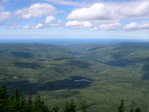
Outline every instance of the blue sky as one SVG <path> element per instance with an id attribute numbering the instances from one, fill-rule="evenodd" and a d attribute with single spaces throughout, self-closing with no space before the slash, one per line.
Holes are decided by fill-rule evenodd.
<path id="1" fill-rule="evenodd" d="M 0 39 L 4 38 L 7 39 L 11 38 L 11 39 L 34 38 L 108 38 L 113 39 L 111 38 L 122 39 L 149 39 L 149 0 L 0 0 L 0 17 L 1 15 L 0 22 Z"/>

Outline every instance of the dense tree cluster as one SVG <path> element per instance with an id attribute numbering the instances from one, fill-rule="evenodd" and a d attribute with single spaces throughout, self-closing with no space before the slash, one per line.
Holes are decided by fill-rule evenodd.
<path id="1" fill-rule="evenodd" d="M 57 106 L 50 108 L 42 101 L 41 100 L 40 96 L 37 97 L 33 99 L 32 98 L 31 96 L 27 98 L 22 95 L 18 89 L 15 90 L 15 94 L 14 95 L 10 95 L 8 94 L 5 86 L 1 86 L 0 89 L 0 112 L 77 112 L 76 105 L 72 99 L 71 101 L 66 103 L 62 109 L 61 109 Z M 142 112 L 140 108 L 136 108 L 134 101 L 132 104 L 131 102 L 130 108 L 128 112 Z M 118 112 L 127 112 L 125 109 L 125 107 L 124 100 L 121 100 L 121 102 L 118 108 Z M 80 105 L 80 107 L 79 112 L 87 112 L 87 107 L 85 102 L 82 102 Z"/>
<path id="2" fill-rule="evenodd" d="M 17 89 L 15 90 L 15 94 L 13 95 L 9 95 L 6 90 L 6 87 L 5 86 L 1 86 L 0 89 L 0 112 L 59 112 L 60 108 L 57 106 L 51 107 L 53 108 L 48 108 L 43 101 L 42 102 L 40 96 L 37 97 L 33 100 L 31 96 L 27 98 L 26 98 L 22 95 L 21 95 L 19 90 Z M 63 112 L 76 112 L 76 108 L 75 104 L 72 99 L 70 102 L 67 102 L 63 109 Z"/>
<path id="3" fill-rule="evenodd" d="M 136 107 L 135 102 L 132 102 L 130 106 L 130 108 L 128 112 L 142 112 L 140 108 Z M 125 107 L 124 100 L 121 100 L 120 106 L 118 108 L 118 112 L 126 112 L 125 108 L 126 109 Z"/>

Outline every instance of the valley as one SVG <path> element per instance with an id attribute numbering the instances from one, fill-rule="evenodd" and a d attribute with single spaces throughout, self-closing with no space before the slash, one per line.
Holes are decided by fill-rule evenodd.
<path id="1" fill-rule="evenodd" d="M 97 112 L 115 112 L 120 101 L 122 99 L 128 104 L 125 106 L 129 107 L 131 102 L 137 102 L 142 111 L 147 112 L 149 111 L 149 106 L 148 108 L 149 100 L 149 43 L 133 42 L 127 43 L 116 43 L 94 44 L 84 44 L 62 45 L 36 44 L 30 43 L 18 44 L 12 43 L 14 44 L 0 43 L 0 83 L 1 85 L 5 84 L 7 87 L 9 92 L 12 93 L 15 88 L 19 88 L 26 96 L 32 95 L 33 97 L 40 94 L 47 105 L 63 105 L 63 102 L 73 99 L 77 102 L 86 101 L 87 103 L 88 111 Z"/>

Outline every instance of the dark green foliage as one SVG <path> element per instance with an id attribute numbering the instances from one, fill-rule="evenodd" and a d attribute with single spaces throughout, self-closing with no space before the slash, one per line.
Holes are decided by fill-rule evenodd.
<path id="1" fill-rule="evenodd" d="M 105 63 L 111 66 L 116 66 L 125 67 L 127 65 L 132 63 L 132 61 L 127 59 L 121 59 L 119 58 L 111 61 L 107 61 L 109 62 Z"/>
<path id="2" fill-rule="evenodd" d="M 40 66 L 40 65 L 36 63 L 24 62 L 14 62 L 13 64 L 18 67 L 23 68 L 27 68 L 36 69 L 42 66 Z"/>
<path id="3" fill-rule="evenodd" d="M 70 77 L 66 79 L 61 80 L 57 80 L 44 83 L 40 84 L 42 83 L 31 83 L 28 81 L 23 81 L 7 82 L 2 83 L 5 84 L 7 87 L 10 93 L 12 93 L 15 88 L 18 88 L 24 93 L 27 94 L 32 94 L 30 95 L 37 93 L 39 91 L 43 91 L 48 90 L 52 91 L 54 90 L 69 89 L 76 89 L 85 88 L 89 86 L 90 86 L 90 85 L 93 81 L 94 80 L 85 77 L 77 76 L 72 76 L 74 77 Z M 18 97 L 18 91 L 19 93 L 18 89 L 16 89 L 16 97 Z"/>
<path id="4" fill-rule="evenodd" d="M 19 89 L 16 88 L 15 95 L 16 100 L 20 100 L 20 93 Z"/>
<path id="5" fill-rule="evenodd" d="M 69 105 L 70 107 L 70 111 L 68 112 L 76 112 L 76 106 L 73 100 L 72 99 Z"/>
<path id="6" fill-rule="evenodd" d="M 142 112 L 140 108 L 136 108 L 135 111 L 136 112 Z"/>
<path id="7" fill-rule="evenodd" d="M 0 50 L 0 54 L 7 52 L 9 50 Z"/>
<path id="8" fill-rule="evenodd" d="M 32 100 L 32 96 L 29 96 L 28 99 L 28 104 L 31 105 L 32 105 L 33 101 Z"/>
<path id="9" fill-rule="evenodd" d="M 19 93 L 21 93 L 17 88 L 15 91 L 15 95 L 8 95 L 6 89 L 6 88 L 7 87 L 3 86 L 1 87 L 0 88 L 0 112 L 59 112 L 60 108 L 57 106 L 55 106 L 50 110 L 41 99 L 40 96 L 38 96 L 33 100 L 31 96 L 27 97 L 29 98 L 27 99 Z M 71 102 L 66 103 L 65 107 L 64 108 L 64 112 L 76 112 L 76 108 L 75 104 L 73 100 L 69 101 Z"/>
<path id="10" fill-rule="evenodd" d="M 56 105 L 52 108 L 51 112 L 59 112 L 60 108 Z"/>
<path id="11" fill-rule="evenodd" d="M 33 57 L 30 53 L 20 52 L 12 52 L 11 54 L 16 57 L 26 58 L 30 58 Z"/>
<path id="12" fill-rule="evenodd" d="M 3 86 L 1 87 L 0 88 L 0 112 L 49 112 L 49 110 L 47 106 L 45 105 L 43 101 L 42 102 L 39 95 L 34 101 L 33 101 L 31 97 L 29 97 L 28 102 L 25 97 L 21 95 L 19 90 L 17 88 L 15 94 L 16 95 L 11 95 L 10 97 L 7 93 L 6 88 L 7 87 Z"/>
<path id="13" fill-rule="evenodd" d="M 0 112 L 5 112 L 3 111 L 7 108 L 6 107 L 8 100 L 8 96 L 6 91 L 6 87 L 5 86 L 1 86 L 3 87 L 0 87 Z"/>
<path id="14" fill-rule="evenodd" d="M 147 61 L 145 65 L 144 63 L 142 70 L 144 71 L 143 74 L 142 79 L 145 80 L 149 80 L 149 63 Z"/>
<path id="15" fill-rule="evenodd" d="M 7 90 L 6 92 L 6 87 L 4 85 L 0 87 L 0 96 L 1 94 L 0 98 L 1 100 L 0 101 L 7 100 L 8 99 Z"/>
<path id="16" fill-rule="evenodd" d="M 64 66 L 75 66 L 82 69 L 89 68 L 90 66 L 90 64 L 84 61 L 78 60 L 69 60 L 68 62 L 64 63 Z"/>
<path id="17" fill-rule="evenodd" d="M 89 51 L 93 51 L 104 47 L 94 47 L 90 49 L 87 50 Z"/>
<path id="18" fill-rule="evenodd" d="M 17 88 L 15 91 L 15 95 L 8 95 L 7 90 L 6 92 L 6 88 L 5 86 L 1 86 L 0 89 L 0 112 L 77 112 L 76 105 L 72 99 L 71 101 L 66 103 L 64 106 L 63 111 L 60 111 L 60 108 L 56 105 L 50 109 L 45 104 L 41 99 L 39 94 L 39 96 L 38 96 L 33 100 L 31 96 L 28 97 L 28 99 L 25 98 Z M 131 107 L 129 112 L 141 112 L 141 109 L 139 108 L 135 108 L 135 103 L 133 103 L 132 102 Z M 87 109 L 86 102 L 82 102 L 80 106 L 79 112 L 80 110 L 80 112 L 84 112 L 88 111 L 85 109 Z M 122 99 L 120 105 L 118 108 L 118 112 L 124 112 L 125 106 L 124 107 L 124 102 Z"/>
<path id="19" fill-rule="evenodd" d="M 22 80 L 24 81 L 20 81 L 6 82 L 0 83 L 1 84 L 3 84 L 7 86 L 7 89 L 9 93 L 14 93 L 14 89 L 17 88 L 25 94 L 31 94 L 31 95 L 36 93 L 37 90 L 36 89 L 37 87 L 35 86 L 39 86 L 38 85 L 31 83 L 27 80 Z"/>
<path id="20" fill-rule="evenodd" d="M 130 111 L 128 112 L 134 112 L 135 108 L 135 102 L 132 102 L 130 106 Z"/>
<path id="21" fill-rule="evenodd" d="M 130 106 L 130 108 L 129 112 L 142 112 L 141 109 L 137 107 L 136 109 L 136 103 L 134 102 L 132 102 Z"/>
<path id="22" fill-rule="evenodd" d="M 105 63 L 111 66 L 115 66 L 126 67 L 128 65 L 132 65 L 136 63 L 144 61 L 144 59 L 142 58 L 125 58 L 134 52 L 127 50 L 123 50 L 125 51 L 121 51 L 114 53 L 112 53 L 111 56 L 112 60 L 110 60 L 107 62 Z"/>
<path id="23" fill-rule="evenodd" d="M 54 90 L 69 89 L 74 89 L 85 88 L 89 86 L 90 86 L 90 85 L 92 82 L 92 80 L 85 77 L 73 76 L 75 77 L 70 77 L 66 79 L 62 80 L 58 80 L 50 82 L 47 82 L 40 86 L 40 91 L 45 90 Z M 90 80 L 88 82 L 86 81 L 75 82 L 75 80 L 80 80 L 78 79 L 83 79 Z"/>
<path id="24" fill-rule="evenodd" d="M 85 101 L 82 101 L 80 105 L 80 108 L 81 112 L 86 112 L 87 110 L 87 106 Z"/>
<path id="25" fill-rule="evenodd" d="M 35 100 L 34 103 L 35 112 L 49 112 L 49 110 L 47 106 L 45 105 L 43 101 L 42 102 L 39 95 Z"/>
<path id="26" fill-rule="evenodd" d="M 71 102 L 67 102 L 64 108 L 64 112 L 76 112 L 76 106 L 73 100 L 69 101 Z"/>
<path id="27" fill-rule="evenodd" d="M 124 104 L 124 100 L 121 100 L 120 106 L 118 108 L 118 112 L 124 112 L 125 107 Z"/>

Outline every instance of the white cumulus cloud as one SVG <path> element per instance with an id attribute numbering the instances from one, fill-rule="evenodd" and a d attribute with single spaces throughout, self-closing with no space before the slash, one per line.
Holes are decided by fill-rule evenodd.
<path id="1" fill-rule="evenodd" d="M 147 0 L 131 0 L 133 1 L 121 2 L 101 2 L 95 3 L 88 7 L 78 8 L 74 10 L 72 10 L 72 12 L 67 15 L 67 19 L 73 21 L 79 21 L 84 22 L 82 21 L 87 21 L 92 24 L 93 29 L 94 28 L 97 27 L 100 29 L 105 30 L 115 30 L 120 28 L 122 21 L 131 20 L 140 20 L 138 21 L 144 20 L 148 20 L 149 18 L 149 1 Z M 127 25 L 125 29 L 133 29 L 128 27 L 134 27 L 132 26 L 136 24 Z M 146 28 L 148 25 L 143 24 L 143 26 L 138 26 L 141 27 L 144 29 L 148 29 Z"/>
<path id="2" fill-rule="evenodd" d="M 112 23 L 110 24 L 104 24 L 100 25 L 100 29 L 105 30 L 113 30 L 117 29 L 122 25 L 119 23 Z"/>
<path id="3" fill-rule="evenodd" d="M 131 23 L 126 25 L 124 28 L 126 30 L 146 30 L 144 29 L 149 30 L 149 23 L 140 23 L 140 24 L 135 22 L 131 22 Z"/>
<path id="4" fill-rule="evenodd" d="M 79 2 L 80 1 L 67 0 L 46 0 L 46 1 L 58 4 L 70 6 L 75 6 L 80 7 L 88 5 L 89 3 L 81 1 Z"/>
<path id="5" fill-rule="evenodd" d="M 49 16 L 47 17 L 46 18 L 45 23 L 47 23 L 47 24 L 52 22 L 52 21 L 56 19 L 54 16 Z"/>
<path id="6" fill-rule="evenodd" d="M 79 21 L 73 20 L 75 21 L 68 21 L 65 25 L 66 27 L 77 28 L 87 27 L 91 27 L 92 25 L 90 22 L 86 21 Z"/>
<path id="7" fill-rule="evenodd" d="M 5 7 L 0 5 L 0 22 L 2 22 L 10 18 L 11 16 L 11 12 L 7 11 L 5 11 Z"/>
<path id="8" fill-rule="evenodd" d="M 23 26 L 22 28 L 25 29 L 32 29 L 32 26 L 28 24 L 28 25 Z"/>
<path id="9" fill-rule="evenodd" d="M 96 3 L 90 6 L 91 7 L 80 8 L 73 10 L 69 15 L 68 13 L 67 19 L 78 20 L 113 20 L 118 19 L 120 20 L 125 19 L 140 18 L 144 19 L 149 17 L 149 1 L 139 1 L 133 0 L 135 1 L 127 2 L 108 2 Z"/>
<path id="10" fill-rule="evenodd" d="M 0 12 L 0 22 L 4 22 L 2 21 L 9 19 L 11 17 L 11 13 L 9 12 Z"/>
<path id="11" fill-rule="evenodd" d="M 40 23 L 36 25 L 32 28 L 36 29 L 40 29 L 45 27 L 45 25 L 41 23 Z"/>
<path id="12" fill-rule="evenodd" d="M 17 15 L 22 18 L 26 19 L 40 17 L 47 15 L 51 15 L 50 14 L 52 15 L 56 13 L 56 9 L 51 5 L 47 3 L 34 3 L 36 4 L 32 4 L 30 7 L 22 9 L 15 11 L 15 15 Z"/>
<path id="13" fill-rule="evenodd" d="M 105 19 L 109 19 L 110 16 L 105 12 L 107 12 L 107 8 L 103 5 L 105 4 L 99 3 L 95 3 L 97 4 L 93 4 L 91 7 L 87 8 L 83 8 L 77 9 L 73 11 L 69 14 L 67 18 L 69 19 L 82 20 L 90 20 Z"/>
<path id="14" fill-rule="evenodd" d="M 28 24 L 23 26 L 22 28 L 25 29 L 39 29 L 47 27 L 43 24 L 41 23 L 39 23 L 33 26 Z"/>

